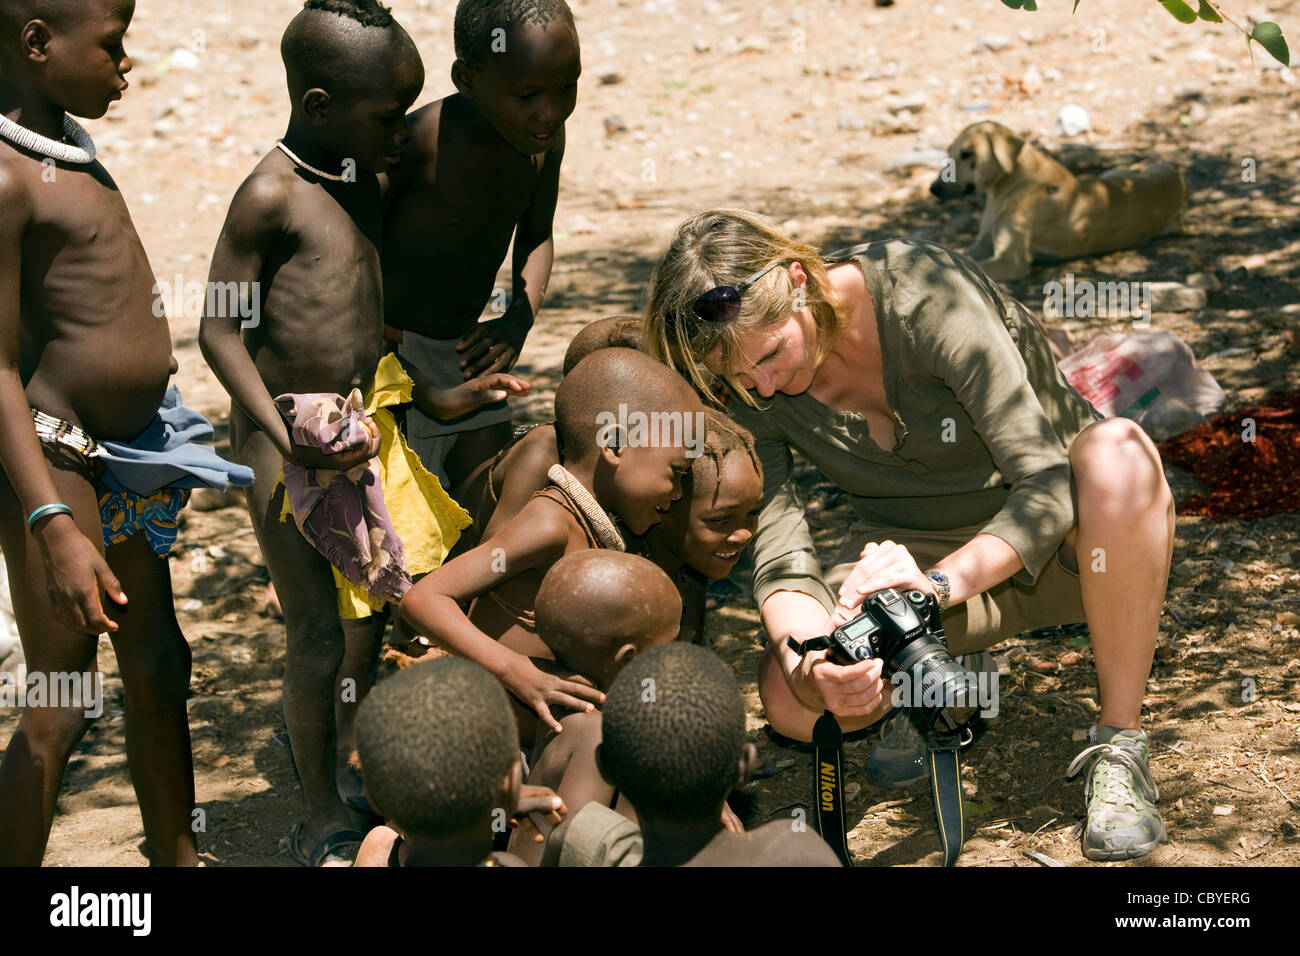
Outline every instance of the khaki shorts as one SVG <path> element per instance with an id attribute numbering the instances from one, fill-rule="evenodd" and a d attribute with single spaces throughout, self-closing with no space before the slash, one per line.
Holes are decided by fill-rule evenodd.
<path id="1" fill-rule="evenodd" d="M 1065 563 L 1067 559 L 1059 549 L 1056 557 L 1047 564 L 1033 585 L 1026 584 L 1013 577 L 970 599 L 962 605 L 949 607 L 943 614 L 943 623 L 950 651 L 958 655 L 987 648 L 1029 629 L 1084 621 L 1079 574 Z M 852 525 L 824 580 L 834 596 L 860 558 L 861 549 L 869 542 L 892 541 L 907 548 L 923 572 L 967 543 L 981 531 L 981 526 L 939 531 L 891 528 L 858 521 Z"/>

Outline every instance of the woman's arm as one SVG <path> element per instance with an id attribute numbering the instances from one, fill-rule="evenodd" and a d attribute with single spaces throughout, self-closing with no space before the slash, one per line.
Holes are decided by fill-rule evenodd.
<path id="1" fill-rule="evenodd" d="M 765 499 L 754 537 L 754 592 L 771 650 L 796 700 L 814 713 L 828 709 L 842 717 L 868 716 L 880 709 L 883 690 L 880 661 L 867 660 L 847 667 L 827 660 L 827 651 L 814 651 L 802 656 L 789 647 L 788 636 L 800 642 L 829 633 L 834 599 L 822 578 L 803 504 L 792 479 L 793 461 L 790 447 L 784 436 L 764 419 L 762 410 L 751 409 L 739 399 L 732 399 L 727 410 L 754 435 L 764 475 Z"/>
<path id="2" fill-rule="evenodd" d="M 1002 507 L 971 540 L 934 565 L 951 579 L 950 605 L 964 602 L 1016 574 L 1033 582 L 1075 523 L 1069 457 L 1053 420 L 1067 415 L 1067 409 L 1051 406 L 1056 399 L 1069 400 L 1069 391 L 1062 381 L 1059 397 L 1049 390 L 1041 401 L 1028 371 L 1036 363 L 1039 378 L 1056 374 L 1051 351 L 1039 327 L 1018 303 L 1003 294 L 965 258 L 929 246 L 921 253 L 929 259 L 926 303 L 907 319 L 906 329 L 913 351 L 909 358 L 945 384 L 969 419 L 974 435 L 957 432 L 956 440 L 981 441 L 1010 491 Z M 851 618 L 863 595 L 888 587 L 916 588 L 931 593 L 936 589 L 904 548 L 891 542 L 870 542 L 841 589 L 836 622 Z"/>

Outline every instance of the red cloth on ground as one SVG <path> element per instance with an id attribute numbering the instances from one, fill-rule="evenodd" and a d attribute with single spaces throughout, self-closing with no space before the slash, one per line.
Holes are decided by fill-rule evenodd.
<path id="1" fill-rule="evenodd" d="M 1252 518 L 1300 510 L 1300 391 L 1270 394 L 1262 404 L 1211 417 L 1208 422 L 1158 445 L 1165 461 L 1190 471 L 1200 483 L 1212 489 L 1209 494 L 1194 496 L 1178 504 L 1177 513 L 1222 517 Z M 1249 420 L 1254 421 L 1254 441 L 1245 440 Z"/>

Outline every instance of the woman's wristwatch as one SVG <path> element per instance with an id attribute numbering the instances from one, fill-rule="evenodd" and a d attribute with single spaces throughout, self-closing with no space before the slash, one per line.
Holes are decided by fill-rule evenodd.
<path id="1" fill-rule="evenodd" d="M 950 580 L 946 574 L 937 570 L 926 571 L 926 576 L 933 584 L 937 595 L 939 610 L 945 610 L 949 605 L 951 590 Z"/>

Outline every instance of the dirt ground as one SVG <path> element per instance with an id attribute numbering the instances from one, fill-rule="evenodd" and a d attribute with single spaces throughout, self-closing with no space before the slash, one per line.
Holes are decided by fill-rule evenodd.
<path id="1" fill-rule="evenodd" d="M 976 200 L 939 204 L 926 191 L 935 169 L 897 164 L 907 153 L 944 148 L 967 123 L 991 116 L 1052 151 L 1067 143 L 1052 133 L 1059 107 L 1074 101 L 1090 111 L 1094 131 L 1069 141 L 1115 156 L 1160 155 L 1183 167 L 1192 193 L 1186 231 L 1137 250 L 1038 270 L 1011 291 L 1041 313 L 1043 284 L 1070 272 L 1099 280 L 1182 280 L 1191 273 L 1245 267 L 1199 314 L 1156 314 L 1153 326 L 1179 334 L 1229 393 L 1229 409 L 1297 384 L 1294 338 L 1300 305 L 1300 99 L 1293 74 L 1249 59 L 1241 37 L 1228 26 L 1180 26 L 1153 2 L 1086 0 L 1073 18 L 1065 0 L 1025 14 L 991 0 L 934 3 L 905 0 L 882 10 L 862 0 L 575 0 L 585 71 L 568 133 L 551 288 L 518 370 L 535 384 L 516 420 L 547 420 L 564 345 L 585 321 L 636 308 L 653 264 L 680 219 L 712 206 L 754 208 L 824 249 L 896 234 L 968 246 L 979 222 Z M 1296 864 L 1300 858 L 1300 519 L 1295 514 L 1250 521 L 1179 518 L 1173 571 L 1144 713 L 1171 841 L 1135 866 Z M 90 129 L 129 203 L 159 279 L 201 282 L 231 194 L 284 127 L 288 111 L 277 41 L 298 0 L 141 0 L 126 45 L 136 64 L 126 99 Z M 195 653 L 190 709 L 198 800 L 207 817 L 199 848 L 211 865 L 292 865 L 281 843 L 301 809 L 279 702 L 284 628 L 261 612 L 266 572 L 244 510 L 188 511 L 171 565 L 179 618 Z M 1025 634 L 994 650 L 1002 669 L 1001 714 L 967 756 L 968 844 L 960 865 L 1040 866 L 1024 849 L 1078 866 L 1082 785 L 1063 776 L 1096 712 L 1096 681 L 1083 625 Z M 46 857 L 48 865 L 143 865 L 141 824 L 125 765 L 120 686 L 106 639 L 107 708 L 70 763 Z M 710 632 L 715 647 L 737 670 L 748 698 L 750 736 L 780 773 L 747 788 L 746 818 L 755 825 L 811 801 L 809 757 L 768 741 L 755 686 L 757 617 L 743 572 L 713 590 Z M 861 864 L 937 864 L 938 844 L 926 790 L 881 791 L 862 779 L 867 741 L 846 748 L 851 845 Z M 395 12 L 419 44 L 429 74 L 422 102 L 450 91 L 452 0 L 394 0 Z M 229 404 L 196 348 L 197 314 L 170 315 L 186 400 L 224 427 Z M 820 545 L 830 548 L 849 508 L 835 489 L 806 467 L 800 474 Z M 1230 12 L 1265 14 L 1300 42 L 1300 2 L 1224 0 Z M 1098 322 L 1053 320 L 1080 339 Z M 1180 499 L 1195 489 L 1186 474 L 1168 472 Z M 8 740 L 17 715 L 0 712 L 0 740 Z"/>

